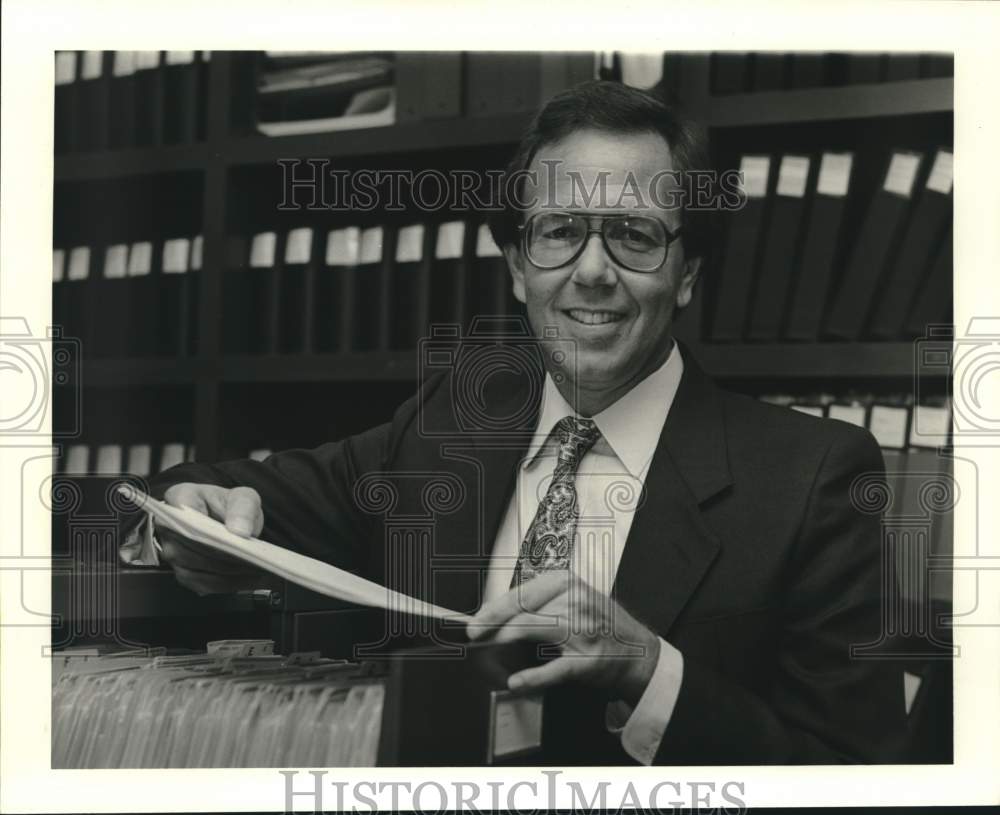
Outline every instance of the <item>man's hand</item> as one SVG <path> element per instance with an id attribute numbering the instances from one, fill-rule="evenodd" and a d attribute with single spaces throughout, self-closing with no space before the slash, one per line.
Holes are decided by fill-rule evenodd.
<path id="1" fill-rule="evenodd" d="M 495 641 L 531 640 L 560 646 L 560 656 L 538 667 L 529 668 L 511 676 L 508 685 L 513 690 L 545 688 L 571 679 L 608 689 L 616 697 L 633 706 L 637 704 L 653 673 L 659 657 L 660 642 L 656 635 L 628 614 L 622 607 L 569 572 L 553 571 L 538 576 L 484 605 L 467 626 L 468 637 L 475 640 L 493 631 Z"/>
<path id="2" fill-rule="evenodd" d="M 222 554 L 157 524 L 155 531 L 164 557 L 172 567 L 179 582 L 199 594 L 228 593 L 260 587 L 266 580 L 265 573 L 239 559 Z M 182 483 L 173 486 L 166 491 L 164 498 L 169 505 L 188 507 L 224 523 L 229 531 L 244 537 L 257 536 L 263 527 L 264 521 L 260 498 L 256 491 L 247 487 L 227 488 L 204 484 Z"/>

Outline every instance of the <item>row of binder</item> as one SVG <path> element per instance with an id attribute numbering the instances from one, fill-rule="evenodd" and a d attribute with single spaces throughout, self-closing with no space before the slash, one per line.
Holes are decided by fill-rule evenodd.
<path id="1" fill-rule="evenodd" d="M 179 51 L 58 51 L 55 56 L 55 153 L 83 152 L 192 143 L 204 137 L 205 100 L 209 52 Z"/>
<path id="2" fill-rule="evenodd" d="M 107 476 L 118 476 L 126 473 L 134 476 L 145 477 L 161 472 L 179 464 L 196 460 L 194 444 L 179 442 L 170 442 L 159 445 L 149 442 L 124 445 L 111 443 L 92 445 L 80 443 L 67 445 L 56 460 L 56 472 L 65 475 L 84 476 L 88 475 Z"/>
<path id="3" fill-rule="evenodd" d="M 196 236 L 111 244 L 106 246 L 57 248 L 53 250 L 53 322 L 64 329 L 64 335 L 80 339 L 86 358 L 121 357 L 187 356 L 194 353 L 197 339 L 198 274 L 202 265 L 202 237 Z"/>
<path id="4" fill-rule="evenodd" d="M 726 94 L 884 82 L 953 76 L 953 55 L 946 53 L 832 53 L 810 52 L 789 53 L 777 52 L 718 52 L 712 55 L 711 76 L 711 90 L 713 94 Z"/>
<path id="5" fill-rule="evenodd" d="M 824 394 L 805 396 L 794 396 L 786 394 L 766 394 L 759 397 L 762 401 L 785 406 L 806 414 L 840 420 L 867 429 L 875 438 L 883 450 L 902 451 L 920 449 L 937 449 L 948 446 L 951 441 L 951 422 L 952 414 L 950 400 L 944 397 L 923 399 L 916 403 L 911 396 L 878 397 L 871 395 L 857 395 L 847 398 Z"/>
<path id="6" fill-rule="evenodd" d="M 315 654 L 283 656 L 273 655 L 240 657 L 226 650 L 214 653 L 152 656 L 124 653 L 70 661 L 53 685 L 52 716 L 52 766 L 59 768 L 169 768 L 204 767 L 374 766 L 377 758 L 386 685 L 362 665 L 320 658 Z"/>
<path id="7" fill-rule="evenodd" d="M 712 306 L 708 338 L 714 341 L 852 339 L 892 340 L 924 336 L 927 325 L 950 320 L 952 269 L 952 151 L 940 148 L 934 155 L 899 149 L 891 153 L 877 188 L 867 201 L 856 192 L 855 154 L 848 152 L 826 152 L 819 156 L 789 154 L 781 156 L 743 155 L 740 164 L 745 205 L 731 214 Z M 856 230 L 845 229 L 847 211 L 864 211 Z"/>
<path id="8" fill-rule="evenodd" d="M 517 313 L 506 264 L 486 225 L 470 221 L 342 227 L 327 231 L 303 226 L 280 232 L 268 231 L 232 239 L 224 284 L 223 347 L 226 352 L 256 354 L 365 351 L 414 348 L 435 323 L 467 325 L 474 315 L 499 315 Z"/>

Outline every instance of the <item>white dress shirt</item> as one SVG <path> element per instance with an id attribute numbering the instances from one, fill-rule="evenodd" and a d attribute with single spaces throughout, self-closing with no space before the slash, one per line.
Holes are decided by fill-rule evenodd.
<path id="1" fill-rule="evenodd" d="M 580 513 L 570 567 L 583 580 L 606 596 L 610 593 L 642 493 L 642 487 L 683 372 L 683 362 L 676 343 L 664 364 L 611 406 L 592 417 L 602 435 L 580 461 L 575 482 Z M 501 595 L 508 590 L 521 544 L 554 473 L 559 444 L 551 432 L 559 419 L 577 414 L 560 393 L 550 376 L 546 376 L 538 424 L 517 476 L 516 486 L 498 531 L 486 581 L 484 602 Z M 624 701 L 609 705 L 606 720 L 611 732 L 620 732 L 623 748 L 639 763 L 651 764 L 670 719 L 680 688 L 683 666 L 680 652 L 661 638 L 659 660 L 647 688 L 633 711 Z"/>

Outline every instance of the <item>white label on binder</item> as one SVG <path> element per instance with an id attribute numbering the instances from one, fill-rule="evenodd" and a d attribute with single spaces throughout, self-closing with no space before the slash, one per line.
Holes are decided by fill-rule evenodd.
<path id="1" fill-rule="evenodd" d="M 151 471 L 151 445 L 147 444 L 135 444 L 128 447 L 127 472 L 133 475 L 144 477 L 150 475 Z"/>
<path id="2" fill-rule="evenodd" d="M 742 156 L 740 170 L 742 177 L 742 188 L 747 198 L 761 198 L 766 197 L 770 163 L 769 157 L 763 156 Z"/>
<path id="3" fill-rule="evenodd" d="M 907 408 L 882 405 L 874 405 L 871 410 L 870 425 L 869 430 L 882 448 L 901 449 L 907 445 L 906 428 L 908 412 Z"/>
<path id="4" fill-rule="evenodd" d="M 817 183 L 817 193 L 834 197 L 844 197 L 848 192 L 850 176 L 853 160 L 853 153 L 823 153 Z"/>
<path id="5" fill-rule="evenodd" d="M 276 234 L 273 232 L 257 233 L 253 238 L 250 256 L 250 266 L 254 268 L 264 268 L 273 267 L 275 259 L 276 245 Z"/>
<path id="6" fill-rule="evenodd" d="M 308 227 L 301 227 L 289 231 L 287 238 L 285 252 L 285 264 L 304 264 L 310 261 L 313 230 Z"/>
<path id="7" fill-rule="evenodd" d="M 68 84 L 73 82 L 75 78 L 76 64 L 76 54 L 71 51 L 61 51 L 56 53 L 55 60 L 55 85 L 61 85 Z"/>
<path id="8" fill-rule="evenodd" d="M 180 443 L 167 443 L 162 447 L 159 466 L 161 472 L 169 468 L 177 465 L 183 463 L 185 456 L 185 452 L 184 445 Z"/>
<path id="9" fill-rule="evenodd" d="M 129 276 L 145 276 L 150 274 L 152 263 L 152 243 L 148 241 L 143 241 L 132 244 L 129 256 L 128 271 Z"/>
<path id="10" fill-rule="evenodd" d="M 166 239 L 163 246 L 162 259 L 162 271 L 166 274 L 185 273 L 188 269 L 188 264 L 190 243 L 187 238 Z"/>
<path id="11" fill-rule="evenodd" d="M 327 239 L 325 261 L 327 266 L 350 266 L 358 263 L 360 248 L 360 229 L 356 227 L 347 227 L 329 231 Z"/>
<path id="12" fill-rule="evenodd" d="M 206 63 L 210 61 L 212 53 L 212 51 L 201 51 L 201 58 L 202 62 Z"/>
<path id="13" fill-rule="evenodd" d="M 85 445 L 72 445 L 68 447 L 66 454 L 64 472 L 70 474 L 86 474 L 88 471 L 89 448 Z"/>
<path id="14" fill-rule="evenodd" d="M 453 259 L 462 257 L 465 231 L 465 224 L 461 221 L 454 221 L 441 224 L 438 229 L 436 240 L 435 257 L 439 259 Z"/>
<path id="15" fill-rule="evenodd" d="M 159 51 L 137 51 L 135 54 L 135 67 L 136 71 L 143 70 L 153 69 L 159 66 Z"/>
<path id="16" fill-rule="evenodd" d="M 799 198 L 804 197 L 809 173 L 810 162 L 808 157 L 787 155 L 782 157 L 780 166 L 776 192 L 780 196 Z"/>
<path id="17" fill-rule="evenodd" d="M 855 405 L 831 404 L 828 410 L 828 417 L 847 422 L 863 428 L 865 427 L 865 417 L 866 411 L 864 406 L 859 404 Z"/>
<path id="18" fill-rule="evenodd" d="M 424 224 L 414 224 L 401 227 L 398 232 L 395 259 L 397 263 L 415 262 L 420 260 L 423 255 Z"/>
<path id="19" fill-rule="evenodd" d="M 53 282 L 58 282 L 64 280 L 65 264 L 65 251 L 61 249 L 53 249 L 52 264 L 52 278 Z"/>
<path id="20" fill-rule="evenodd" d="M 103 55 L 101 51 L 84 51 L 82 57 L 82 62 L 80 74 L 82 80 L 96 79 L 102 75 L 102 67 Z"/>
<path id="21" fill-rule="evenodd" d="M 132 51 L 114 51 L 113 70 L 113 76 L 120 77 L 130 75 L 134 73 L 136 69 L 136 52 Z"/>
<path id="22" fill-rule="evenodd" d="M 621 53 L 620 58 L 622 81 L 625 85 L 641 89 L 650 89 L 659 82 L 663 75 L 664 53 Z"/>
<path id="23" fill-rule="evenodd" d="M 814 405 L 796 404 L 792 404 L 790 409 L 809 415 L 820 417 L 824 417 L 824 412 L 822 407 Z"/>
<path id="24" fill-rule="evenodd" d="M 117 279 L 126 277 L 127 271 L 128 246 L 124 244 L 110 246 L 106 249 L 103 276 L 110 279 Z"/>
<path id="25" fill-rule="evenodd" d="M 89 278 L 90 256 L 90 251 L 89 247 L 76 247 L 71 250 L 67 278 L 70 280 L 83 280 Z"/>
<path id="26" fill-rule="evenodd" d="M 121 473 L 122 461 L 122 449 L 120 445 L 100 445 L 97 450 L 97 455 L 95 469 L 96 474 L 103 475 L 112 475 Z"/>
<path id="27" fill-rule="evenodd" d="M 476 246 L 476 257 L 502 257 L 502 252 L 494 240 L 487 224 L 481 224 L 478 230 Z"/>
<path id="28" fill-rule="evenodd" d="M 259 449 L 251 450 L 249 453 L 249 458 L 256 461 L 262 461 L 272 455 L 272 450 L 265 448 L 261 448 Z"/>
<path id="29" fill-rule="evenodd" d="M 190 444 L 186 446 L 184 456 L 185 454 L 185 461 L 190 462 L 196 461 L 196 448 L 194 444 Z"/>
<path id="30" fill-rule="evenodd" d="M 361 233 L 359 262 L 363 264 L 380 262 L 382 255 L 383 229 L 380 225 L 364 229 Z"/>
<path id="31" fill-rule="evenodd" d="M 884 190 L 908 198 L 912 192 L 913 185 L 915 181 L 920 161 L 920 156 L 912 153 L 894 153 L 884 182 Z"/>
<path id="32" fill-rule="evenodd" d="M 940 150 L 936 155 L 927 183 L 927 189 L 946 194 L 951 192 L 953 180 L 953 155 L 950 151 Z"/>
<path id="33" fill-rule="evenodd" d="M 490 748 L 490 761 L 541 747 L 543 712 L 543 698 L 540 694 L 528 696 L 517 696 L 505 691 L 493 691 L 491 695 Z"/>
<path id="34" fill-rule="evenodd" d="M 951 425 L 951 417 L 949 409 L 943 406 L 918 405 L 914 406 L 914 416 L 910 436 L 910 446 L 935 448 L 946 445 Z"/>
<path id="35" fill-rule="evenodd" d="M 199 234 L 193 238 L 191 246 L 191 252 L 190 269 L 194 271 L 200 270 L 202 266 L 203 236 Z"/>
<path id="36" fill-rule="evenodd" d="M 906 715 L 909 715 L 914 703 L 921 684 L 923 679 L 918 675 L 905 671 L 903 673 L 904 695 L 904 706 Z"/>
<path id="37" fill-rule="evenodd" d="M 168 65 L 175 65 L 190 64 L 194 62 L 194 51 L 167 51 L 165 54 L 165 63 Z"/>

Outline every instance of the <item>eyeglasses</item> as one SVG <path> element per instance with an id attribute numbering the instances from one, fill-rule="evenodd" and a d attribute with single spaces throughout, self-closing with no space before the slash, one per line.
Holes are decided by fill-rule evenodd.
<path id="1" fill-rule="evenodd" d="M 610 215 L 606 216 L 545 210 L 532 215 L 526 223 L 518 227 L 522 237 L 522 245 L 529 261 L 538 268 L 548 270 L 556 269 L 574 262 L 582 253 L 591 233 L 600 233 L 606 251 L 618 264 L 631 271 L 649 273 L 657 271 L 666 259 L 669 245 L 680 235 L 680 229 L 671 232 L 656 218 L 639 215 Z"/>

